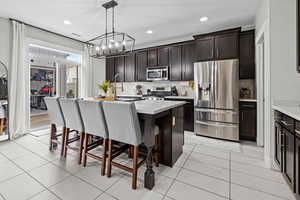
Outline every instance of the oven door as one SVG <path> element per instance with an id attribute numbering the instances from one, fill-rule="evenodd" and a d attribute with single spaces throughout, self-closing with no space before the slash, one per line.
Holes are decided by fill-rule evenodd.
<path id="1" fill-rule="evenodd" d="M 162 71 L 160 70 L 147 70 L 147 80 L 151 81 L 152 80 L 161 80 L 162 78 Z"/>

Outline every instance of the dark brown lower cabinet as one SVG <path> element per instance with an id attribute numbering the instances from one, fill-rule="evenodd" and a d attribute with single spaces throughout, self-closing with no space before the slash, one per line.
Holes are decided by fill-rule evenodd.
<path id="1" fill-rule="evenodd" d="M 194 100 L 192 99 L 185 99 L 169 98 L 165 98 L 165 100 L 174 101 L 184 101 L 187 103 L 184 106 L 184 129 L 185 131 L 189 131 L 194 132 Z"/>
<path id="2" fill-rule="evenodd" d="M 282 172 L 283 170 L 282 159 L 283 155 L 283 137 L 282 128 L 278 122 L 275 122 L 275 152 L 274 157 L 275 161 Z"/>
<path id="3" fill-rule="evenodd" d="M 256 102 L 240 102 L 239 111 L 240 112 L 239 115 L 240 119 L 238 120 L 240 121 L 239 130 L 240 139 L 244 140 L 255 141 L 256 141 L 257 133 L 256 134 L 257 127 L 256 129 L 257 120 Z"/>
<path id="4" fill-rule="evenodd" d="M 293 191 L 295 191 L 295 164 L 294 166 L 295 158 L 294 150 L 295 146 L 295 135 L 289 131 L 283 128 L 283 172 L 286 181 Z"/>
<path id="5" fill-rule="evenodd" d="M 296 135 L 295 148 L 295 168 L 296 166 L 295 173 L 296 181 L 295 185 L 295 189 L 296 195 L 298 200 L 300 199 L 300 136 Z"/>

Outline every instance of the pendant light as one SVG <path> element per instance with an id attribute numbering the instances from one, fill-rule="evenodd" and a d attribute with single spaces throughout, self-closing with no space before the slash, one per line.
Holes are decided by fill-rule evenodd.
<path id="1" fill-rule="evenodd" d="M 105 15 L 106 22 L 105 33 L 87 42 L 89 45 L 89 53 L 91 57 L 102 59 L 106 57 L 111 57 L 121 55 L 132 52 L 134 48 L 135 43 L 135 39 L 126 33 L 122 32 L 119 32 L 115 31 L 115 16 L 114 12 L 115 8 L 118 4 L 115 0 L 112 0 L 102 5 L 105 9 L 106 12 Z M 108 32 L 108 12 L 111 8 L 112 14 L 112 28 L 111 32 Z"/>

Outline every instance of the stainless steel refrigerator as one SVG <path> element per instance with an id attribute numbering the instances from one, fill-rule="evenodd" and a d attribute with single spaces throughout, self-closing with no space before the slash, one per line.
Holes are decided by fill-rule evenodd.
<path id="1" fill-rule="evenodd" d="M 236 59 L 232 60 L 225 60 L 204 62 L 194 63 L 194 78 L 196 89 L 196 96 L 194 113 L 195 115 L 195 125 L 194 127 L 196 135 L 200 135 L 229 140 L 238 141 L 239 139 L 239 61 Z"/>

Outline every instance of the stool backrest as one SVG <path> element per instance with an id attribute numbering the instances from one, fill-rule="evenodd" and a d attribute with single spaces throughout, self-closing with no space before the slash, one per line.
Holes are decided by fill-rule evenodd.
<path id="1" fill-rule="evenodd" d="M 99 136 L 104 138 L 108 138 L 108 131 L 104 114 L 102 105 L 102 101 L 92 100 L 79 100 L 78 102 L 85 130 L 85 132 L 92 135 Z"/>
<path id="2" fill-rule="evenodd" d="M 46 102 L 48 116 L 51 122 L 51 124 L 55 124 L 57 126 L 61 126 L 65 127 L 65 121 L 64 117 L 62 113 L 61 107 L 59 102 L 59 98 L 61 97 L 44 97 L 45 104 Z"/>
<path id="3" fill-rule="evenodd" d="M 109 133 L 109 139 L 133 145 L 138 145 L 142 143 L 142 139 L 141 130 L 138 117 L 134 103 L 126 102 L 112 102 L 105 101 L 103 104 L 103 108 L 106 120 Z"/>
<path id="4" fill-rule="evenodd" d="M 78 99 L 70 98 L 60 98 L 59 100 L 64 118 L 66 123 L 66 128 L 69 128 L 80 132 L 84 132 L 84 127 L 79 109 L 78 103 Z"/>

